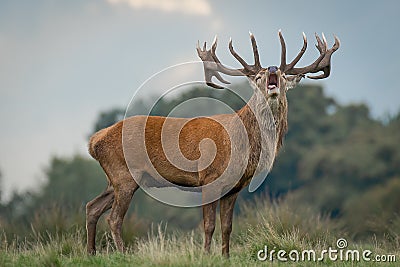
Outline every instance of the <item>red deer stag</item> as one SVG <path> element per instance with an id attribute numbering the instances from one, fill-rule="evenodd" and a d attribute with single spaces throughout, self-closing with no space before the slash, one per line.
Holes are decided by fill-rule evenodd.
<path id="1" fill-rule="evenodd" d="M 212 76 L 224 83 L 228 83 L 220 74 L 231 76 L 246 76 L 254 90 L 253 95 L 245 106 L 235 113 L 189 119 L 152 116 L 133 116 L 99 131 L 92 136 L 89 143 L 89 154 L 98 161 L 106 174 L 108 181 L 108 185 L 105 191 L 86 205 L 87 250 L 89 254 L 95 254 L 95 241 L 96 227 L 99 217 L 111 207 L 111 212 L 107 220 L 116 246 L 119 251 L 125 251 L 121 233 L 123 220 L 134 193 L 139 187 L 138 180 L 160 176 L 173 184 L 194 187 L 206 185 L 217 180 L 222 175 L 235 154 L 245 161 L 235 163 L 231 173 L 236 172 L 241 174 L 229 191 L 220 196 L 220 215 L 222 234 L 222 255 L 229 257 L 229 242 L 232 229 L 232 220 L 234 205 L 240 190 L 247 186 L 256 173 L 272 166 L 275 157 L 282 144 L 282 140 L 287 130 L 287 113 L 288 109 L 286 94 L 287 90 L 294 87 L 308 73 L 322 72 L 321 74 L 307 77 L 313 79 L 322 79 L 329 76 L 331 55 L 340 47 L 340 41 L 335 35 L 335 44 L 329 50 L 325 37 L 320 38 L 316 34 L 316 46 L 320 55 L 313 63 L 305 67 L 295 67 L 307 49 L 307 39 L 303 32 L 303 47 L 296 57 L 288 64 L 286 60 L 286 45 L 280 30 L 281 60 L 280 66 L 261 67 L 255 37 L 250 35 L 255 64 L 250 65 L 236 53 L 230 40 L 228 49 L 244 68 L 232 69 L 222 64 L 215 53 L 217 44 L 216 38 L 208 51 L 205 42 L 203 48 L 197 47 L 198 54 L 203 62 L 206 83 L 215 88 L 223 88 L 212 82 Z M 201 156 L 200 142 L 204 139 L 211 139 L 216 151 L 210 164 L 197 170 L 185 170 L 175 167 L 169 160 L 163 149 L 162 140 L 177 137 L 170 129 L 180 129 L 178 139 L 180 152 L 186 159 L 194 161 Z M 209 253 L 212 236 L 215 228 L 216 211 L 218 200 L 202 202 L 205 236 L 204 249 Z M 129 131 L 137 131 L 128 138 L 131 163 L 126 160 L 123 144 L 123 124 L 128 124 Z M 262 133 L 271 133 L 271 124 L 266 121 L 272 116 L 275 137 L 271 138 Z M 240 124 L 244 127 L 246 137 L 236 131 Z M 249 140 L 247 145 L 241 143 L 243 139 Z M 263 143 L 268 143 L 266 150 Z M 168 123 L 168 127 L 164 127 Z"/>

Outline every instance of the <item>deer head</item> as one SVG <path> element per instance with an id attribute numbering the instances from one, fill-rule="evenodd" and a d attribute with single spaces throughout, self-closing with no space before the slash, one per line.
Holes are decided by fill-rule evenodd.
<path id="1" fill-rule="evenodd" d="M 286 91 L 291 88 L 295 87 L 300 80 L 305 77 L 312 79 L 322 79 L 328 77 L 330 73 L 331 55 L 340 47 L 340 40 L 334 35 L 335 42 L 332 48 L 328 49 L 327 41 L 322 33 L 322 39 L 315 33 L 317 43 L 316 47 L 321 55 L 311 64 L 305 67 L 297 68 L 295 66 L 301 58 L 305 52 L 307 47 L 307 38 L 303 32 L 303 47 L 295 58 L 288 64 L 286 61 L 286 44 L 280 30 L 278 33 L 281 45 L 281 61 L 280 66 L 271 66 L 264 68 L 260 65 L 259 55 L 256 42 L 254 35 L 250 33 L 250 37 L 252 45 L 254 58 L 254 64 L 250 65 L 241 57 L 235 51 L 232 44 L 232 39 L 229 43 L 229 49 L 231 53 L 239 62 L 244 67 L 240 69 L 235 69 L 229 68 L 223 65 L 218 58 L 215 53 L 217 45 L 217 38 L 215 38 L 211 48 L 207 51 L 206 42 L 201 50 L 198 42 L 197 51 L 199 56 L 203 62 L 206 83 L 210 86 L 219 89 L 224 88 L 212 82 L 212 77 L 214 77 L 222 83 L 229 84 L 229 82 L 222 78 L 220 73 L 231 76 L 246 76 L 249 80 L 253 88 L 262 92 L 269 102 L 285 96 Z M 324 73 L 314 76 L 306 76 L 306 74 L 320 72 L 321 70 Z"/>

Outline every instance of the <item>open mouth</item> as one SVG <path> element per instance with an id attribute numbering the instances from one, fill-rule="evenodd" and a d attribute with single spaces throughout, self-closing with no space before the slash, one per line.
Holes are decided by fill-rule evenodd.
<path id="1" fill-rule="evenodd" d="M 267 86 L 267 90 L 268 94 L 273 94 L 275 95 L 279 94 L 279 81 L 278 77 L 276 73 L 270 73 L 268 76 Z"/>

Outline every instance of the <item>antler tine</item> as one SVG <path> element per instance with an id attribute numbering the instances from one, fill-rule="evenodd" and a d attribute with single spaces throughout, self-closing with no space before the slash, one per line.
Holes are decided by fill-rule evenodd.
<path id="1" fill-rule="evenodd" d="M 239 56 L 234 49 L 232 43 L 232 38 L 230 38 L 229 45 L 229 49 L 231 53 L 240 63 L 244 68 L 245 69 L 249 69 L 249 66 L 242 57 Z"/>
<path id="2" fill-rule="evenodd" d="M 298 62 L 304 54 L 307 48 L 307 38 L 304 32 L 302 33 L 303 37 L 303 46 L 297 56 L 293 60 L 286 68 L 288 69 L 292 69 Z"/>
<path id="3" fill-rule="evenodd" d="M 330 67 L 327 67 L 322 70 L 323 72 L 322 74 L 313 76 L 307 75 L 306 77 L 310 79 L 316 79 L 314 80 L 321 79 L 329 77 L 330 73 Z"/>
<path id="4" fill-rule="evenodd" d="M 321 53 L 325 53 L 327 49 L 327 45 L 326 40 L 322 41 L 321 40 L 317 33 L 315 33 L 315 37 L 317 41 L 317 43 L 316 47 L 319 51 Z"/>
<path id="5" fill-rule="evenodd" d="M 217 43 L 218 39 L 216 34 L 215 36 L 212 44 L 211 50 L 214 55 L 215 55 L 215 52 L 217 47 Z"/>
<path id="6" fill-rule="evenodd" d="M 278 33 L 280 39 L 281 47 L 281 61 L 280 68 L 283 72 L 286 68 L 286 46 L 285 41 L 282 34 L 281 30 L 279 30 Z"/>
<path id="7" fill-rule="evenodd" d="M 340 42 L 339 38 L 335 35 L 334 36 L 335 42 L 332 48 L 333 52 L 337 50 L 340 46 Z"/>
<path id="8" fill-rule="evenodd" d="M 327 48 L 328 46 L 326 38 L 323 32 L 322 33 L 322 39 L 325 47 Z"/>
<path id="9" fill-rule="evenodd" d="M 259 56 L 258 50 L 256 42 L 254 35 L 250 32 L 249 32 L 252 45 L 254 58 L 254 66 L 259 67 L 257 68 L 261 68 L 261 66 Z"/>

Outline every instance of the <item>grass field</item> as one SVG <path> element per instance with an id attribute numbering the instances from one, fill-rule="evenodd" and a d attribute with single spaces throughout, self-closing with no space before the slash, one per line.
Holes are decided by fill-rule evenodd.
<path id="1" fill-rule="evenodd" d="M 323 261 L 306 261 L 294 262 L 289 259 L 286 263 L 278 261 L 275 254 L 275 260 L 258 261 L 257 252 L 266 246 L 270 249 L 290 251 L 294 250 L 298 251 L 314 249 L 318 258 L 322 250 L 331 247 L 336 250 L 336 241 L 340 238 L 346 238 L 348 245 L 347 249 L 363 251 L 367 249 L 372 251 L 372 258 L 376 255 L 393 255 L 400 261 L 400 238 L 396 235 L 378 237 L 373 235 L 361 242 L 355 242 L 340 221 L 335 221 L 313 214 L 309 209 L 295 210 L 285 203 L 274 203 L 260 200 L 251 205 L 247 204 L 242 206 L 240 215 L 236 217 L 234 224 L 234 232 L 231 239 L 231 256 L 229 260 L 220 256 L 220 233 L 217 227 L 210 255 L 204 254 L 202 248 L 202 232 L 200 228 L 190 232 L 177 232 L 169 233 L 164 225 L 154 226 L 147 237 L 132 240 L 128 240 L 128 252 L 124 254 L 115 252 L 109 232 L 98 233 L 98 246 L 100 250 L 96 256 L 86 256 L 85 233 L 82 226 L 74 226 L 73 230 L 57 235 L 53 235 L 33 232 L 34 240 L 23 240 L 16 238 L 8 240 L 5 235 L 1 238 L 0 261 L 0 266 L 257 266 L 261 264 L 271 266 L 398 266 L 396 262 L 357 261 L 332 261 L 326 256 Z"/>

